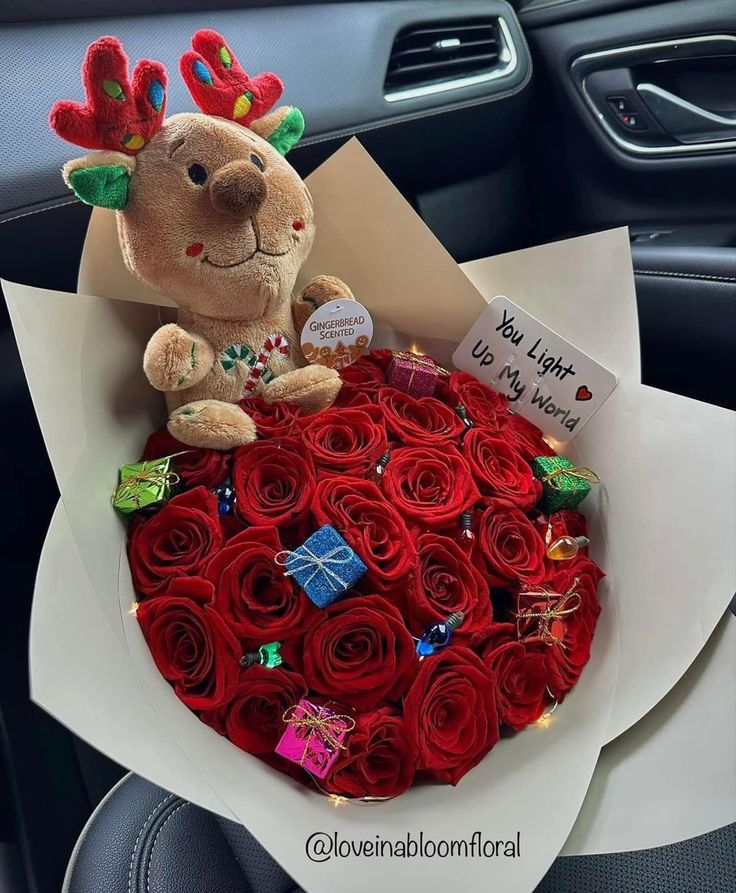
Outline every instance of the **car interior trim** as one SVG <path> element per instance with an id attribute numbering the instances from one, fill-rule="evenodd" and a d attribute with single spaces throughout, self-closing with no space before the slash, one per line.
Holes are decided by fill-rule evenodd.
<path id="1" fill-rule="evenodd" d="M 459 89 L 484 84 L 510 76 L 516 71 L 519 63 L 519 56 L 508 25 L 503 17 L 499 17 L 497 21 L 503 42 L 499 57 L 501 65 L 480 73 L 399 90 L 387 92 L 384 96 L 387 102 L 394 102 L 425 97 Z"/>
<path id="2" fill-rule="evenodd" d="M 606 119 L 603 113 L 597 106 L 586 86 L 587 75 L 602 67 L 599 63 L 621 57 L 631 62 L 636 56 L 646 54 L 659 50 L 678 50 L 678 56 L 681 49 L 696 46 L 700 49 L 724 41 L 732 44 L 736 55 L 736 35 L 716 34 L 688 38 L 667 40 L 619 47 L 583 54 L 573 61 L 571 68 L 587 106 L 606 134 L 617 146 L 629 153 L 650 158 L 689 154 L 722 153 L 736 151 L 736 139 L 655 146 L 645 146 L 627 139 L 616 132 Z"/>

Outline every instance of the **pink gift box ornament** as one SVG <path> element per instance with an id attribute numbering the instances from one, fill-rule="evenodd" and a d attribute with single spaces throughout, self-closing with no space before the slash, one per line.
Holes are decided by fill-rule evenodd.
<path id="1" fill-rule="evenodd" d="M 326 777 L 341 751 L 345 749 L 344 741 L 347 735 L 355 726 L 355 721 L 351 716 L 334 713 L 325 706 L 316 705 L 305 699 L 301 699 L 298 704 L 291 707 L 284 713 L 283 719 L 287 726 L 275 749 L 276 753 L 299 765 L 316 777 L 322 779 Z"/>
<path id="2" fill-rule="evenodd" d="M 438 377 L 446 371 L 436 364 L 432 358 L 419 354 L 408 352 L 395 352 L 391 361 L 388 372 L 388 381 L 391 386 L 414 397 L 420 397 L 433 396 L 436 388 Z"/>

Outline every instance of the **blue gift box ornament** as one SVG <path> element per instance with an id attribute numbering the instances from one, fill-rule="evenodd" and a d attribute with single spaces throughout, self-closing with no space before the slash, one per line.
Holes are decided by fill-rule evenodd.
<path id="1" fill-rule="evenodd" d="M 294 551 L 286 550 L 277 554 L 275 561 L 286 568 L 286 575 L 293 577 L 317 607 L 324 608 L 333 603 L 356 583 L 365 573 L 367 569 L 363 562 L 342 537 L 332 526 L 326 525 L 318 530 Z"/>

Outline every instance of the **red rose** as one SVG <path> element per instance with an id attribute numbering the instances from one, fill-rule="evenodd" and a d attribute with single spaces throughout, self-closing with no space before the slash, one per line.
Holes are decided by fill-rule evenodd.
<path id="1" fill-rule="evenodd" d="M 384 474 L 384 486 L 387 497 L 399 511 L 422 526 L 440 526 L 457 521 L 462 512 L 472 507 L 480 496 L 467 463 L 454 446 L 446 446 L 441 448 L 427 447 L 406 447 L 393 450 Z"/>
<path id="2" fill-rule="evenodd" d="M 494 676 L 477 655 L 468 648 L 451 646 L 444 651 L 422 662 L 418 673 L 404 701 L 404 714 L 407 730 L 417 750 L 419 768 L 431 772 L 439 781 L 456 784 L 464 774 L 476 765 L 499 740 L 499 727 L 496 708 Z"/>
<path id="3" fill-rule="evenodd" d="M 563 536 L 569 536 L 576 537 L 583 536 L 587 537 L 587 519 L 580 512 L 572 510 L 562 510 L 552 514 L 547 518 L 541 517 L 545 536 L 546 538 L 548 525 L 550 532 L 550 543 Z"/>
<path id="4" fill-rule="evenodd" d="M 531 462 L 535 457 L 555 455 L 554 449 L 547 444 L 540 429 L 522 416 L 511 412 L 508 418 L 508 423 L 504 428 L 504 435 L 518 451 L 527 462 Z"/>
<path id="5" fill-rule="evenodd" d="M 141 596 L 157 595 L 165 591 L 170 581 L 176 578 L 197 575 L 211 555 L 220 547 L 224 538 L 218 514 L 216 497 L 203 487 L 198 487 L 173 497 L 157 514 L 149 517 L 139 517 L 131 525 L 128 548 L 128 555 L 134 586 Z"/>
<path id="6" fill-rule="evenodd" d="M 518 508 L 497 512 L 491 507 L 485 511 L 480 520 L 479 546 L 487 564 L 491 575 L 491 585 L 503 586 L 516 583 L 529 584 L 540 584 L 545 575 L 545 550 L 544 541 L 530 520 Z"/>
<path id="7" fill-rule="evenodd" d="M 427 444 L 441 445 L 456 442 L 465 427 L 459 416 L 449 407 L 433 397 L 416 398 L 392 388 L 383 388 L 379 393 L 379 404 L 384 412 L 387 429 L 394 438 L 407 445 L 420 446 Z"/>
<path id="8" fill-rule="evenodd" d="M 571 589 L 579 595 L 579 607 L 570 614 L 559 618 L 552 631 L 560 642 L 547 644 L 544 650 L 549 675 L 548 686 L 553 696 L 560 702 L 577 682 L 590 656 L 590 647 L 600 611 L 597 595 L 598 584 L 603 574 L 590 558 L 582 557 L 564 563 L 545 585 L 552 592 L 563 594 Z M 568 608 L 577 602 L 568 602 Z"/>
<path id="9" fill-rule="evenodd" d="M 178 453 L 174 461 L 176 470 L 187 488 L 202 486 L 209 488 L 217 487 L 230 473 L 231 461 L 231 453 L 213 449 L 196 449 L 183 444 L 171 435 L 165 427 L 149 436 L 142 457 L 142 461 L 160 458 Z"/>
<path id="10" fill-rule="evenodd" d="M 227 709 L 225 724 L 225 735 L 239 748 L 249 753 L 259 755 L 272 755 L 275 747 L 284 732 L 285 726 L 282 719 L 284 712 L 307 694 L 307 688 L 303 678 L 299 674 L 280 668 L 269 669 L 255 664 L 242 673 L 241 680 Z"/>
<path id="11" fill-rule="evenodd" d="M 597 596 L 598 585 L 604 574 L 592 559 L 579 554 L 574 560 L 555 563 L 552 574 L 548 578 L 549 588 L 558 593 L 563 593 L 572 588 L 577 578 L 577 583 L 574 588 L 581 600 L 580 616 L 588 626 L 594 627 L 600 612 L 600 607 Z"/>
<path id="12" fill-rule="evenodd" d="M 303 448 L 297 440 L 289 438 L 258 441 L 239 448 L 235 453 L 232 478 L 237 500 L 237 514 L 243 521 L 257 526 L 266 524 L 281 525 L 294 525 L 304 519 L 314 493 L 315 479 L 311 459 L 303 454 Z"/>
<path id="13" fill-rule="evenodd" d="M 483 384 L 470 374 L 463 372 L 453 372 L 450 378 L 449 388 L 453 399 L 464 406 L 467 412 L 468 418 L 476 424 L 486 426 L 494 430 L 499 430 L 507 424 L 509 417 L 507 397 Z"/>
<path id="14" fill-rule="evenodd" d="M 310 689 L 326 695 L 360 710 L 369 710 L 388 700 L 398 700 L 405 692 L 417 668 L 418 662 L 414 643 L 397 608 L 380 596 L 347 597 L 327 607 L 306 634 L 304 642 L 304 676 Z"/>
<path id="15" fill-rule="evenodd" d="M 360 358 L 354 363 L 339 370 L 340 378 L 347 384 L 356 388 L 371 390 L 386 383 L 386 367 L 390 359 L 390 351 L 372 351 L 371 353 Z"/>
<path id="16" fill-rule="evenodd" d="M 531 645 L 527 648 L 519 642 L 509 642 L 483 654 L 483 660 L 496 678 L 496 698 L 499 721 L 519 731 L 539 718 L 549 700 L 546 690 L 549 675 L 544 652 L 540 649 L 544 647 Z"/>
<path id="17" fill-rule="evenodd" d="M 242 653 L 237 639 L 217 612 L 202 597 L 202 592 L 212 591 L 202 580 L 181 578 L 172 582 L 168 594 L 139 603 L 137 610 L 137 618 L 154 660 L 162 676 L 170 682 L 180 700 L 190 708 L 197 710 L 210 710 L 228 701 L 235 689 L 240 671 L 239 659 Z"/>
<path id="18" fill-rule="evenodd" d="M 407 625 L 415 635 L 421 636 L 426 626 L 457 611 L 464 612 L 464 621 L 455 633 L 454 640 L 459 642 L 488 632 L 492 621 L 492 610 L 488 585 L 482 574 L 476 569 L 458 544 L 448 537 L 425 534 L 417 539 L 417 565 L 407 591 Z"/>
<path id="19" fill-rule="evenodd" d="M 489 653 L 501 645 L 513 641 L 517 641 L 517 631 L 515 622 L 494 622 L 491 625 L 488 636 L 485 638 L 482 649 L 485 653 Z"/>
<path id="20" fill-rule="evenodd" d="M 359 477 L 367 476 L 375 467 L 378 461 L 387 448 L 387 437 L 379 413 L 372 407 L 333 408 L 311 416 L 302 424 L 302 437 L 304 445 L 312 455 L 318 478 L 348 475 Z"/>
<path id="21" fill-rule="evenodd" d="M 346 738 L 347 749 L 339 758 L 327 785 L 328 791 L 351 797 L 392 797 L 401 794 L 411 786 L 415 773 L 416 757 L 405 731 L 404 721 L 399 713 L 388 706 L 369 713 L 360 714 L 356 719 L 356 727 Z"/>
<path id="22" fill-rule="evenodd" d="M 287 437 L 294 432 L 296 424 L 302 413 L 301 408 L 283 401 L 277 401 L 270 403 L 259 397 L 248 397 L 239 401 L 239 406 L 255 421 L 257 432 L 261 438 L 270 438 Z"/>
<path id="23" fill-rule="evenodd" d="M 336 528 L 368 568 L 366 579 L 373 585 L 383 591 L 396 587 L 406 576 L 413 566 L 416 556 L 416 551 L 407 527 L 396 509 L 387 502 L 378 486 L 368 481 L 356 479 L 325 479 L 317 485 L 312 511 L 318 527 L 327 524 Z"/>
<path id="24" fill-rule="evenodd" d="M 362 390 L 346 384 L 343 384 L 333 404 L 334 408 L 363 408 L 375 405 L 378 394 L 381 392 L 377 390 L 372 391 Z"/>
<path id="25" fill-rule="evenodd" d="M 231 538 L 207 564 L 204 574 L 213 584 L 217 593 L 216 602 L 217 608 L 237 636 L 246 640 L 249 647 L 256 647 L 271 641 L 279 640 L 302 634 L 316 613 L 316 608 L 290 577 L 285 576 L 284 569 L 276 564 L 275 556 L 284 549 L 277 531 L 274 527 L 252 527 Z"/>
<path id="26" fill-rule="evenodd" d="M 477 485 L 485 504 L 491 506 L 495 511 L 501 508 L 512 507 L 528 510 L 534 507 L 542 495 L 542 483 L 534 477 L 530 466 L 513 447 L 506 442 L 505 434 L 499 435 L 485 428 L 476 427 L 470 430 L 463 441 L 463 453 L 470 467 Z"/>

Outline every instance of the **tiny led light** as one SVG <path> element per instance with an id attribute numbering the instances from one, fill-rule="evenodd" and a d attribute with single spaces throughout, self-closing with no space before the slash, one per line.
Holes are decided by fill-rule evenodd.
<path id="1" fill-rule="evenodd" d="M 534 723 L 541 728 L 546 728 L 552 723 L 552 716 L 559 703 L 555 700 L 551 705 Z"/>
<path id="2" fill-rule="evenodd" d="M 330 794 L 329 799 L 333 807 L 337 808 L 338 807 L 342 806 L 348 802 L 348 798 L 344 796 L 335 794 Z"/>
<path id="3" fill-rule="evenodd" d="M 138 607 L 138 603 L 134 601 L 131 606 L 129 612 L 132 616 L 136 616 L 137 615 Z"/>

